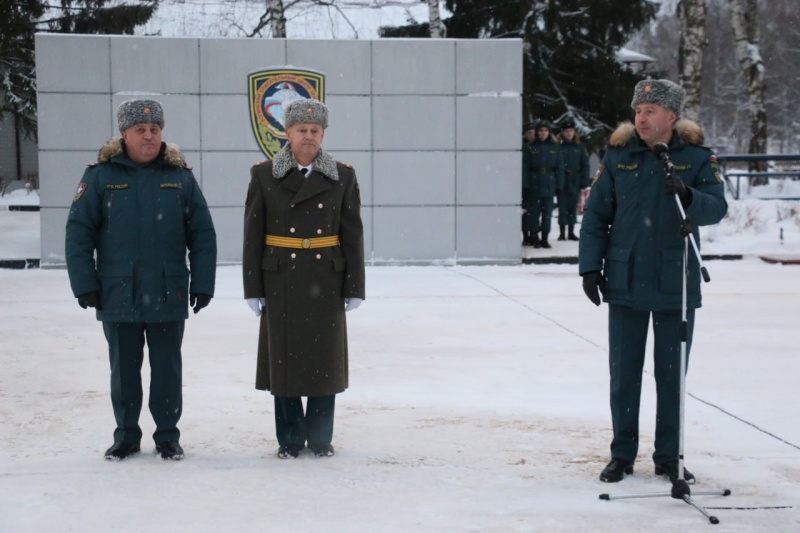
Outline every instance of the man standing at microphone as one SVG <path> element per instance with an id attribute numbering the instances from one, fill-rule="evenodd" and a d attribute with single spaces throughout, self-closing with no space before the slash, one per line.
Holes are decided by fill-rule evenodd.
<path id="1" fill-rule="evenodd" d="M 635 114 L 635 123 L 622 123 L 611 136 L 608 150 L 594 179 L 583 217 L 579 245 L 579 270 L 587 297 L 598 307 L 602 299 L 609 304 L 609 345 L 610 401 L 613 429 L 611 460 L 599 476 L 602 482 L 618 482 L 627 474 L 632 474 L 639 447 L 639 410 L 643 368 L 650 317 L 653 321 L 654 341 L 654 369 L 657 397 L 654 462 L 656 474 L 677 479 L 680 429 L 680 342 L 684 246 L 676 195 L 695 226 L 719 223 L 728 209 L 716 159 L 710 149 L 703 146 L 704 133 L 698 124 L 680 117 L 686 92 L 672 81 L 647 79 L 636 84 L 631 105 Z M 687 359 L 691 347 L 695 310 L 701 306 L 700 269 L 695 255 L 689 253 L 687 287 Z M 668 159 L 674 166 L 674 179 L 669 179 L 665 164 L 654 151 L 664 151 L 663 143 L 668 150 Z M 694 483 L 694 476 L 684 468 L 684 480 Z M 699 232 L 694 227 L 694 237 L 699 246 Z"/>

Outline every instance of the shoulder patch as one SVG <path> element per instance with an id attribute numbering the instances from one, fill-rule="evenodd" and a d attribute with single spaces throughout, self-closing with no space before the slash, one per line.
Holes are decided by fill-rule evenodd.
<path id="1" fill-rule="evenodd" d="M 73 203 L 74 203 L 80 199 L 85 192 L 87 188 L 87 183 L 85 182 L 81 182 L 77 188 L 73 199 Z"/>
<path id="2" fill-rule="evenodd" d="M 709 159 L 710 165 L 715 177 L 719 183 L 723 183 L 723 180 L 720 174 L 719 169 L 719 163 L 715 155 L 714 156 L 713 152 Z"/>
<path id="3" fill-rule="evenodd" d="M 604 165 L 601 163 L 599 166 L 597 173 L 596 173 L 591 182 L 590 186 L 592 186 L 598 181 L 604 170 Z"/>

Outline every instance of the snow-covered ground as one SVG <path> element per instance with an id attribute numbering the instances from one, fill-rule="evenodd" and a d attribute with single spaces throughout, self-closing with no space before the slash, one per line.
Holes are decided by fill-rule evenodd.
<path id="1" fill-rule="evenodd" d="M 187 457 L 180 463 L 162 463 L 145 437 L 143 454 L 116 464 L 101 459 L 111 442 L 114 423 L 110 405 L 106 346 L 99 323 L 74 302 L 65 270 L 0 270 L 0 532 L 204 532 L 327 532 L 704 531 L 711 526 L 695 509 L 670 497 L 600 501 L 598 494 L 625 495 L 669 491 L 669 483 L 653 475 L 651 463 L 654 417 L 654 386 L 648 361 L 642 406 L 642 445 L 635 475 L 613 486 L 596 479 L 608 459 L 609 432 L 606 307 L 596 308 L 584 298 L 575 265 L 524 265 L 516 266 L 369 267 L 366 303 L 350 315 L 351 389 L 338 397 L 335 436 L 336 456 L 326 460 L 304 455 L 297 460 L 277 460 L 271 396 L 253 389 L 258 323 L 242 300 L 239 267 L 220 267 L 217 293 L 211 305 L 188 321 L 184 346 L 185 412 L 181 425 Z M 719 532 L 800 531 L 800 444 L 797 321 L 800 266 L 769 265 L 752 253 L 800 254 L 797 202 L 732 201 L 729 219 L 702 232 L 704 253 L 744 253 L 744 261 L 707 261 L 712 281 L 705 286 L 687 383 L 685 463 L 699 478 L 692 491 L 731 489 L 730 497 L 697 495 L 695 500 L 720 519 Z M 0 209 L 0 260 L 11 254 L 29 258 L 38 247 L 38 214 Z M 554 254 L 575 253 L 576 243 L 555 242 Z M 155 429 L 146 407 L 140 420 L 146 436 Z"/>
<path id="2" fill-rule="evenodd" d="M 654 387 L 648 362 L 642 405 L 642 444 L 635 474 L 616 485 L 603 484 L 596 478 L 608 458 L 609 429 L 606 312 L 585 300 L 574 265 L 367 268 L 367 301 L 349 316 L 352 388 L 338 397 L 333 458 L 276 459 L 271 396 L 253 389 L 258 322 L 242 300 L 240 270 L 235 265 L 219 268 L 217 294 L 209 307 L 188 321 L 184 346 L 184 415 L 180 426 L 187 459 L 177 463 L 160 461 L 147 437 L 155 429 L 146 408 L 140 420 L 145 434 L 143 453 L 120 463 L 104 461 L 101 454 L 112 442 L 113 419 L 110 406 L 106 347 L 100 325 L 74 302 L 64 270 L 0 270 L 0 532 L 31 532 L 379 532 L 634 532 L 707 531 L 711 526 L 695 509 L 670 497 L 600 501 L 598 494 L 625 495 L 669 491 L 669 483 L 653 474 L 651 462 L 654 418 Z M 730 489 L 733 495 L 694 497 L 722 522 L 713 532 L 800 531 L 800 443 L 797 330 L 800 267 L 771 265 L 751 259 L 707 263 L 713 281 L 705 286 L 687 383 L 685 462 L 699 479 L 692 491 Z"/>

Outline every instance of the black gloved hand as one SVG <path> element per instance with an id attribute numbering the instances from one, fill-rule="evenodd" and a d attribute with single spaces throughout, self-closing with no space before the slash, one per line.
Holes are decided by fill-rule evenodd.
<path id="1" fill-rule="evenodd" d="M 206 294 L 198 293 L 190 293 L 190 305 L 193 309 L 193 312 L 196 314 L 202 309 L 209 305 L 212 298 L 212 296 Z"/>
<path id="2" fill-rule="evenodd" d="M 98 310 L 102 310 L 101 304 L 100 291 L 95 291 L 87 293 L 77 296 L 78 303 L 81 308 L 85 309 L 90 308 L 95 308 Z"/>
<path id="3" fill-rule="evenodd" d="M 582 275 L 583 281 L 583 289 L 588 299 L 598 307 L 601 303 L 601 294 L 604 294 L 605 288 L 605 281 L 600 271 L 591 271 Z"/>
<path id="4" fill-rule="evenodd" d="M 685 185 L 679 176 L 675 175 L 671 176 L 667 174 L 665 185 L 666 194 L 672 195 L 677 194 L 684 208 L 691 203 L 692 196 L 691 191 L 685 187 Z"/>

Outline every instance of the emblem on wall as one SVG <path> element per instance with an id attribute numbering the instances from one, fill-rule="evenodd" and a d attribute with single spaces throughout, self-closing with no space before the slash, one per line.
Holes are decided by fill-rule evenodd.
<path id="1" fill-rule="evenodd" d="M 257 142 L 264 154 L 270 159 L 286 144 L 287 138 L 283 125 L 283 106 L 296 99 L 311 98 L 324 102 L 324 74 L 312 70 L 279 67 L 248 74 L 248 91 L 251 125 Z"/>

